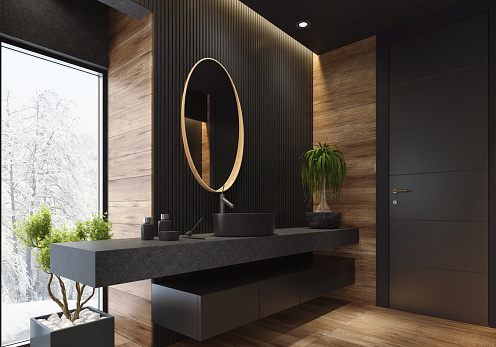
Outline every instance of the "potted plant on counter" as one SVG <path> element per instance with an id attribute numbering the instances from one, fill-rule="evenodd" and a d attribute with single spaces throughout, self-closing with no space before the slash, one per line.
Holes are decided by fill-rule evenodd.
<path id="1" fill-rule="evenodd" d="M 314 196 L 320 200 L 320 202 L 315 212 L 307 212 L 307 220 L 311 228 L 338 228 L 341 212 L 332 212 L 327 202 L 327 197 L 326 193 L 329 192 L 334 203 L 336 203 L 340 195 L 341 189 L 345 181 L 347 169 L 345 159 L 343 154 L 336 145 L 323 144 L 318 142 L 313 149 L 306 151 L 301 157 L 303 160 L 301 172 L 302 183 L 305 191 L 306 197 L 310 202 Z"/>
<path id="2" fill-rule="evenodd" d="M 13 232 L 18 240 L 22 242 L 26 248 L 33 248 L 33 254 L 35 262 L 39 268 L 50 276 L 47 286 L 47 290 L 51 299 L 61 308 L 62 312 L 31 318 L 30 325 L 30 347 L 43 346 L 114 346 L 114 318 L 106 313 L 92 307 L 83 308 L 85 304 L 92 298 L 95 292 L 95 287 L 89 296 L 83 300 L 83 296 L 86 285 L 75 282 L 77 296 L 75 309 L 69 309 L 66 287 L 61 276 L 50 272 L 50 243 L 85 241 L 90 240 L 106 240 L 112 237 L 111 231 L 112 223 L 106 217 L 98 214 L 94 215 L 83 222 L 78 221 L 74 229 L 69 230 L 63 225 L 59 230 L 53 226 L 50 208 L 43 206 L 39 212 L 30 216 L 24 221 L 17 223 Z M 57 298 L 51 287 L 54 276 L 60 287 L 61 299 Z"/>

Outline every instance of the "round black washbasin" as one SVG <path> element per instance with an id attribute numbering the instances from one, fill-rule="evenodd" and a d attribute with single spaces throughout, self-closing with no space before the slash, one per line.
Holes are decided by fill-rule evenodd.
<path id="1" fill-rule="evenodd" d="M 275 223 L 275 213 L 225 213 L 223 214 L 213 213 L 213 230 L 214 236 L 231 237 L 253 237 L 274 235 Z"/>

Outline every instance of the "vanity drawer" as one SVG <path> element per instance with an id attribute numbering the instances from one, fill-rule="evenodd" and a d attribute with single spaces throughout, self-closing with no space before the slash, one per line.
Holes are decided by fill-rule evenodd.
<path id="1" fill-rule="evenodd" d="M 254 321 L 259 319 L 259 288 L 258 283 L 251 284 L 222 291 L 199 297 L 198 305 L 199 321 L 199 340 L 202 341 L 211 337 Z"/>
<path id="2" fill-rule="evenodd" d="M 301 303 L 326 294 L 332 291 L 354 283 L 355 279 L 355 258 L 348 258 L 319 255 L 314 255 L 313 265 L 312 267 L 301 272 Z"/>
<path id="3" fill-rule="evenodd" d="M 260 282 L 260 318 L 262 318 L 299 304 L 300 304 L 300 272 L 294 273 L 274 278 Z"/>
<path id="4" fill-rule="evenodd" d="M 259 319 L 259 283 L 254 283 L 209 293 L 201 293 L 201 289 L 196 288 L 186 291 L 155 284 L 152 284 L 152 322 L 195 339 L 201 341 Z"/>
<path id="5" fill-rule="evenodd" d="M 194 294 L 156 284 L 152 284 L 152 322 L 162 326 L 168 328 L 195 339 L 198 339 L 198 296 Z"/>

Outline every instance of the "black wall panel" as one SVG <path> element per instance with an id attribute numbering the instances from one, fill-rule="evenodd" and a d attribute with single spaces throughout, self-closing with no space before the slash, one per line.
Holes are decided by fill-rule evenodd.
<path id="1" fill-rule="evenodd" d="M 0 11 L 0 33 L 64 54 L 103 67 L 108 67 L 109 61 L 108 35 L 109 29 L 108 16 L 108 7 L 96 0 L 1 0 Z"/>
<path id="2" fill-rule="evenodd" d="M 143 5 L 152 7 L 154 15 L 154 149 L 153 214 L 170 213 L 174 229 L 183 233 L 191 228 L 200 218 L 205 217 L 195 232 L 202 233 L 211 231 L 211 214 L 218 211 L 218 196 L 204 190 L 195 180 L 186 161 L 180 131 L 180 103 L 186 78 L 190 70 L 199 59 L 210 57 L 221 62 L 230 74 L 239 94 L 243 114 L 245 131 L 245 149 L 240 173 L 234 186 L 226 192 L 226 196 L 236 207 L 228 212 L 276 212 L 276 228 L 306 225 L 304 197 L 300 177 L 300 155 L 312 145 L 312 53 L 241 3 L 234 0 L 211 1 L 199 0 L 170 0 L 166 1 L 153 1 Z"/>
<path id="3" fill-rule="evenodd" d="M 174 230 L 179 230 L 183 233 L 193 227 L 197 220 L 204 218 L 194 233 L 211 232 L 211 214 L 218 212 L 219 196 L 205 191 L 196 181 L 186 161 L 180 131 L 180 106 L 185 81 L 190 70 L 198 60 L 208 57 L 218 60 L 228 71 L 237 89 L 243 114 L 245 131 L 245 145 L 241 171 L 234 185 L 226 192 L 226 196 L 235 206 L 230 212 L 276 212 L 276 228 L 293 227 L 306 225 L 305 211 L 311 207 L 305 205 L 300 176 L 300 155 L 312 145 L 312 95 L 313 54 L 308 50 L 237 0 L 134 0 L 153 11 L 154 92 L 153 155 L 153 215 L 158 217 L 162 213 L 170 213 Z M 163 345 L 181 339 L 179 335 L 155 325 L 154 344 Z"/>

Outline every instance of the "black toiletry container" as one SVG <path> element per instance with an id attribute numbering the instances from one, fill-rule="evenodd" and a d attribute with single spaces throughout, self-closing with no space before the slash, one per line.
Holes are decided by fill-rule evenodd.
<path id="1" fill-rule="evenodd" d="M 153 240 L 154 238 L 154 229 L 152 224 L 151 223 L 151 217 L 146 217 L 144 218 L 144 222 L 141 226 L 141 239 L 144 240 Z"/>
<path id="2" fill-rule="evenodd" d="M 179 240 L 179 231 L 159 231 L 159 239 L 162 241 L 175 241 Z"/>

